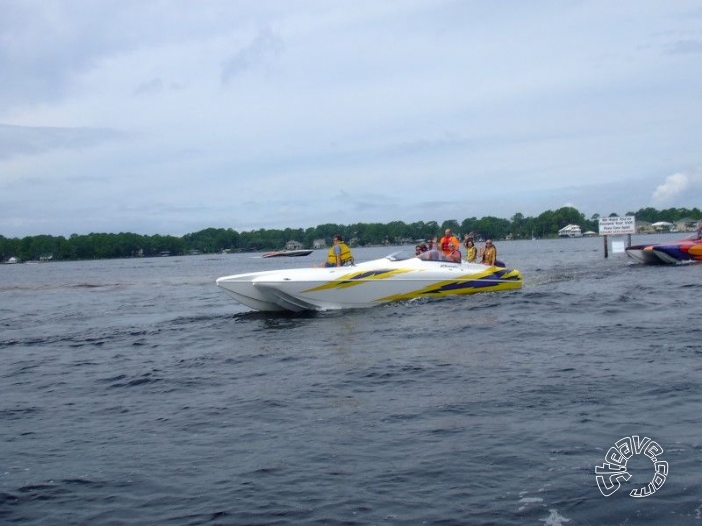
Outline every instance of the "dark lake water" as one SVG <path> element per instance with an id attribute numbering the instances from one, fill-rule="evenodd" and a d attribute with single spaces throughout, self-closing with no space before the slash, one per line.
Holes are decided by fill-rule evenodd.
<path id="1" fill-rule="evenodd" d="M 601 238 L 498 242 L 499 258 L 523 272 L 526 280 L 522 291 L 397 304 L 364 310 L 296 315 L 261 314 L 235 303 L 214 285 L 216 277 L 250 270 L 309 265 L 324 258 L 320 251 L 306 258 L 264 259 L 247 254 L 0 266 L 0 524 L 135 524 L 524 525 L 702 525 L 702 265 L 667 268 L 630 265 L 623 253 L 604 257 Z M 664 485 L 648 498 L 632 498 L 629 491 L 646 485 L 655 475 L 652 460 L 638 454 L 629 462 L 630 480 L 608 498 L 599 491 L 594 471 L 618 440 L 636 435 L 657 441 L 669 468 Z M 385 255 L 392 249 L 356 249 L 358 261 Z M 634 236 L 633 243 L 664 238 Z"/>

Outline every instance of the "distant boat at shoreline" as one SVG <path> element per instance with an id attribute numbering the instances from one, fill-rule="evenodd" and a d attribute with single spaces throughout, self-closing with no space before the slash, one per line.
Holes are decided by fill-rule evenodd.
<path id="1" fill-rule="evenodd" d="M 263 258 L 284 257 L 297 257 L 306 256 L 312 253 L 314 250 L 283 250 L 279 251 L 267 252 L 262 255 Z"/>

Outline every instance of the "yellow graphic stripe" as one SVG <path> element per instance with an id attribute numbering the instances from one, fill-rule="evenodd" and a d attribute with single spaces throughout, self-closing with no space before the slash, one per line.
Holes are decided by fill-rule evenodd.
<path id="1" fill-rule="evenodd" d="M 383 269 L 377 270 L 355 272 L 343 275 L 336 279 L 319 286 L 309 289 L 303 292 L 314 292 L 324 290 L 340 289 L 347 288 L 369 282 L 390 278 L 402 274 L 415 271 L 411 269 Z"/>
<path id="2" fill-rule="evenodd" d="M 522 285 L 522 278 L 519 270 L 511 270 L 507 272 L 502 269 L 493 269 L 477 274 L 464 275 L 452 280 L 443 281 L 408 292 L 376 299 L 375 302 L 384 302 L 408 300 L 423 297 L 429 297 L 438 298 L 455 295 L 464 295 L 478 293 L 520 289 Z"/>

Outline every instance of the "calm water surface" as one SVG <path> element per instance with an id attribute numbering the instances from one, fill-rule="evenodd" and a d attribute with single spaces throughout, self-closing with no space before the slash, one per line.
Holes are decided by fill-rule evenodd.
<path id="1" fill-rule="evenodd" d="M 525 274 L 524 290 L 435 301 L 416 301 L 364 310 L 296 315 L 259 314 L 234 302 L 213 285 L 218 276 L 258 269 L 309 265 L 324 258 L 320 251 L 307 258 L 263 259 L 247 254 L 0 266 L 0 524 L 348 524 L 638 525 L 643 524 L 702 524 L 702 355 L 700 334 L 702 265 L 666 268 L 630 265 L 623 254 L 604 259 L 601 238 L 498 243 L 499 257 Z M 636 434 L 660 443 L 670 470 L 662 488 L 647 498 L 631 498 L 628 491 L 646 485 L 654 475 L 653 463 L 641 454 L 629 461 L 630 478 L 615 495 L 604 497 L 596 485 L 595 468 L 618 439 Z M 390 249 L 356 249 L 359 261 L 385 255 Z M 634 236 L 634 243 L 664 238 Z"/>

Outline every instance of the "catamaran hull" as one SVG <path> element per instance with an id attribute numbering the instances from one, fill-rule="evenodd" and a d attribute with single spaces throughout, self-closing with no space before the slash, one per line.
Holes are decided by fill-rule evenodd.
<path id="1" fill-rule="evenodd" d="M 439 298 L 448 296 L 521 289 L 522 277 L 518 270 L 467 263 L 460 264 L 432 261 L 423 261 L 416 258 L 402 260 L 384 259 L 362 263 L 349 267 L 311 268 L 266 271 L 228 276 L 217 279 L 217 285 L 238 302 L 260 311 L 286 311 L 333 310 L 371 307 L 391 302 L 420 298 Z"/>
<path id="2" fill-rule="evenodd" d="M 649 245 L 638 245 L 629 247 L 625 249 L 628 256 L 638 263 L 649 265 L 666 265 L 697 262 L 702 260 L 702 239 L 698 238 L 689 238 L 674 242 Z"/>

